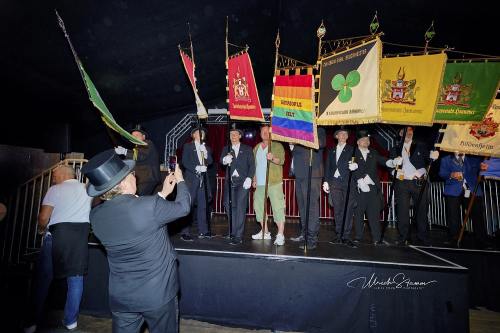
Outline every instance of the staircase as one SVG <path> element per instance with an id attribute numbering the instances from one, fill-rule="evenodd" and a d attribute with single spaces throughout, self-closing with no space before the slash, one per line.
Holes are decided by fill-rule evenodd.
<path id="1" fill-rule="evenodd" d="M 66 159 L 47 169 L 18 187 L 6 202 L 7 210 L 7 214 L 3 222 L 0 223 L 0 264 L 11 266 L 21 264 L 27 262 L 32 254 L 36 253 L 41 244 L 41 237 L 37 231 L 37 219 L 40 206 L 44 196 L 51 184 L 52 172 L 58 165 L 69 165 L 75 169 L 78 181 L 83 182 L 83 177 L 80 171 L 82 166 L 88 161 L 84 159 L 69 158 L 71 159 Z"/>

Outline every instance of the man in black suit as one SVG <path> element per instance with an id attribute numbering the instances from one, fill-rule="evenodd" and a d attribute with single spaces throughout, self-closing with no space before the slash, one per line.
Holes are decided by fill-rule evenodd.
<path id="1" fill-rule="evenodd" d="M 430 152 L 424 144 L 413 140 L 414 128 L 408 125 L 403 145 L 398 145 L 393 147 L 390 152 L 390 156 L 396 163 L 396 177 L 394 186 L 399 235 L 400 234 L 397 245 L 404 245 L 411 240 L 410 229 L 410 218 L 409 214 L 410 206 L 410 198 L 413 202 L 414 208 L 414 214 L 417 218 L 416 222 L 418 231 L 417 236 L 418 241 L 424 245 L 428 245 L 429 241 L 428 230 L 428 209 L 429 203 L 428 194 L 428 186 L 425 187 L 424 191 L 420 194 L 424 182 L 428 181 L 426 177 L 426 169 L 429 159 L 435 160 L 439 157 L 439 153 L 435 151 Z M 404 129 L 400 129 L 400 136 L 403 135 Z M 420 203 L 418 207 L 416 206 L 420 196 Z"/>
<path id="2" fill-rule="evenodd" d="M 121 146 L 115 147 L 115 152 L 118 154 L 125 155 L 127 159 L 131 159 L 136 161 L 135 171 L 137 179 L 137 194 L 141 196 L 144 195 L 151 195 L 161 180 L 160 173 L 160 168 L 159 155 L 156 147 L 152 141 L 147 138 L 147 133 L 139 123 L 129 132 L 135 137 L 147 143 L 147 146 L 136 145 L 133 149 L 127 149 Z"/>
<path id="3" fill-rule="evenodd" d="M 255 173 L 255 162 L 252 147 L 240 143 L 243 132 L 233 124 L 230 130 L 230 146 L 225 146 L 222 152 L 220 161 L 226 168 L 224 188 L 224 204 L 231 226 L 230 245 L 237 245 L 242 243 L 242 239 L 248 203 L 248 196 L 249 190 L 252 184 L 252 179 Z M 230 216 L 229 203 L 229 188 L 231 188 L 231 199 L 232 203 L 231 208 L 232 216 Z"/>
<path id="4" fill-rule="evenodd" d="M 308 240 L 307 249 L 316 249 L 319 229 L 319 201 L 321 189 L 321 182 L 324 175 L 323 158 L 323 150 L 326 145 L 326 135 L 324 129 L 318 127 L 318 131 L 319 149 L 317 150 L 298 145 L 289 145 L 292 152 L 292 161 L 293 173 L 295 176 L 295 191 L 297 202 L 299 207 L 300 221 L 300 234 L 296 237 L 292 237 L 291 240 L 297 242 L 301 242 L 305 240 L 306 215 L 308 178 L 309 174 L 309 163 L 312 150 L 312 168 L 310 194 L 309 219 L 308 224 Z M 305 248 L 302 244 L 300 247 Z"/>
<path id="5" fill-rule="evenodd" d="M 382 239 L 380 221 L 380 211 L 382 210 L 384 201 L 380 182 L 377 170 L 377 165 L 391 167 L 394 162 L 382 156 L 375 150 L 369 149 L 370 143 L 370 134 L 365 130 L 359 130 L 356 135 L 358 148 L 357 146 L 355 153 L 355 163 L 352 163 L 351 169 L 354 169 L 353 177 L 353 183 L 357 188 L 357 192 L 356 201 L 357 205 L 354 218 L 355 222 L 355 243 L 359 243 L 363 236 L 364 215 L 366 214 L 372 234 L 372 241 L 374 245 L 389 245 L 386 241 Z"/>
<path id="6" fill-rule="evenodd" d="M 211 232 L 209 229 L 207 218 L 207 205 L 211 195 L 210 185 L 207 176 L 207 167 L 213 163 L 211 147 L 206 146 L 204 140 L 206 135 L 206 131 L 203 127 L 201 130 L 201 138 L 199 128 L 196 127 L 192 129 L 191 134 L 193 141 L 185 144 L 184 143 L 182 155 L 182 165 L 185 171 L 185 179 L 194 205 L 193 216 L 196 214 L 196 219 L 198 226 L 199 238 L 211 238 Z M 181 230 L 181 239 L 187 241 L 193 240 L 190 234 L 190 222 Z"/>
<path id="7" fill-rule="evenodd" d="M 135 160 L 122 160 L 112 151 L 105 151 L 92 158 L 81 170 L 90 182 L 87 192 L 92 197 L 100 196 L 105 201 L 91 210 L 90 219 L 94 233 L 106 249 L 109 266 L 109 303 L 112 314 L 113 332 L 125 333 L 138 332 L 145 320 L 151 332 L 178 332 L 177 304 L 178 280 L 176 255 L 165 229 L 166 224 L 189 214 L 191 203 L 190 195 L 178 165 L 175 172 L 167 176 L 160 192 L 150 196 L 136 197 L 136 181 L 133 171 Z M 175 202 L 165 200 L 177 184 L 177 196 Z"/>
<path id="8" fill-rule="evenodd" d="M 355 206 L 355 186 L 350 186 L 347 208 L 345 216 L 345 225 L 342 233 L 342 227 L 344 215 L 345 203 L 347 197 L 347 193 L 351 160 L 353 157 L 354 147 L 346 143 L 349 135 L 349 131 L 343 127 L 335 131 L 334 136 L 337 140 L 337 144 L 333 149 L 328 152 L 325 174 L 325 180 L 323 184 L 323 190 L 329 194 L 329 203 L 334 207 L 334 214 L 336 235 L 336 239 L 332 240 L 331 243 L 339 242 L 347 244 L 352 247 L 354 246 L 351 239 L 352 224 Z"/>

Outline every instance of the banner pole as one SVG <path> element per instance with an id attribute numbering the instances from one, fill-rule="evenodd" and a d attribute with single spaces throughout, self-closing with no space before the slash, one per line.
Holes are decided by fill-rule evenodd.
<path id="1" fill-rule="evenodd" d="M 389 197 L 385 207 L 384 208 L 384 217 L 385 215 L 383 226 L 382 224 L 381 237 L 381 241 L 384 237 L 385 231 L 388 223 L 389 209 L 390 205 L 391 205 L 394 193 L 394 189 L 397 176 L 397 173 L 399 169 L 399 166 L 395 166 L 394 172 L 391 178 L 391 188 L 389 193 Z M 403 130 L 402 137 L 400 141 L 397 150 L 401 149 L 402 150 L 407 131 L 407 126 L 405 126 Z M 401 155 L 401 151 L 400 151 L 396 153 Z M 405 235 L 405 241 L 406 243 L 406 239 L 407 235 Z M 393 215 L 394 217 L 395 213 L 393 210 Z M 398 155 L 395 157 L 400 156 Z"/>
<path id="2" fill-rule="evenodd" d="M 228 41 L 228 16 L 226 16 L 225 45 L 226 58 L 225 62 L 226 72 L 226 79 L 227 83 L 226 88 L 226 92 L 227 100 L 226 98 L 227 106 L 227 140 L 228 154 L 231 150 L 230 131 L 230 120 L 229 89 L 228 63 L 229 60 Z M 229 226 L 229 233 L 228 237 L 231 238 L 232 234 L 232 220 L 233 216 L 232 211 L 232 191 L 230 169 L 230 163 L 226 167 L 226 176 L 225 174 L 227 184 L 228 196 L 228 204 Z"/>
<path id="3" fill-rule="evenodd" d="M 264 233 L 267 228 L 267 222 L 268 216 L 267 212 L 268 204 L 267 195 L 268 197 L 269 177 L 269 171 L 271 163 L 266 155 L 266 168 L 265 189 L 264 198 L 263 215 L 262 238 L 264 241 Z M 274 78 L 277 70 L 278 54 L 280 42 L 279 31 L 278 28 L 277 36 L 275 40 L 275 59 L 273 77 Z M 269 132 L 269 136 L 268 153 L 272 153 L 272 109 L 271 107 L 270 121 Z M 274 86 L 273 84 L 272 107 L 274 104 Z"/>

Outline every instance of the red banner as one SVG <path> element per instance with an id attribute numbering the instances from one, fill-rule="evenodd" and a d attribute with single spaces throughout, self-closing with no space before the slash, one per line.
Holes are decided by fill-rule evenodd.
<path id="1" fill-rule="evenodd" d="M 191 58 L 179 48 L 181 58 L 187 75 L 189 79 L 192 86 L 194 92 L 197 109 L 197 116 L 200 118 L 208 118 L 208 114 L 206 109 L 199 97 L 198 92 L 196 86 L 196 80 L 194 74 L 195 66 Z"/>
<path id="2" fill-rule="evenodd" d="M 249 55 L 246 51 L 239 55 L 228 58 L 228 78 L 229 100 L 229 113 L 231 119 L 248 120 L 259 121 L 263 122 L 264 119 L 254 78 L 253 71 Z"/>

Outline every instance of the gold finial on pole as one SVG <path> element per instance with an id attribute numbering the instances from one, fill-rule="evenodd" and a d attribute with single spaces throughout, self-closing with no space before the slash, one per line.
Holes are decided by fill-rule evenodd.
<path id="1" fill-rule="evenodd" d="M 318 61 L 321 57 L 322 41 L 322 40 L 326 33 L 326 29 L 322 20 L 320 25 L 317 30 L 317 36 L 319 40 L 318 45 Z"/>

